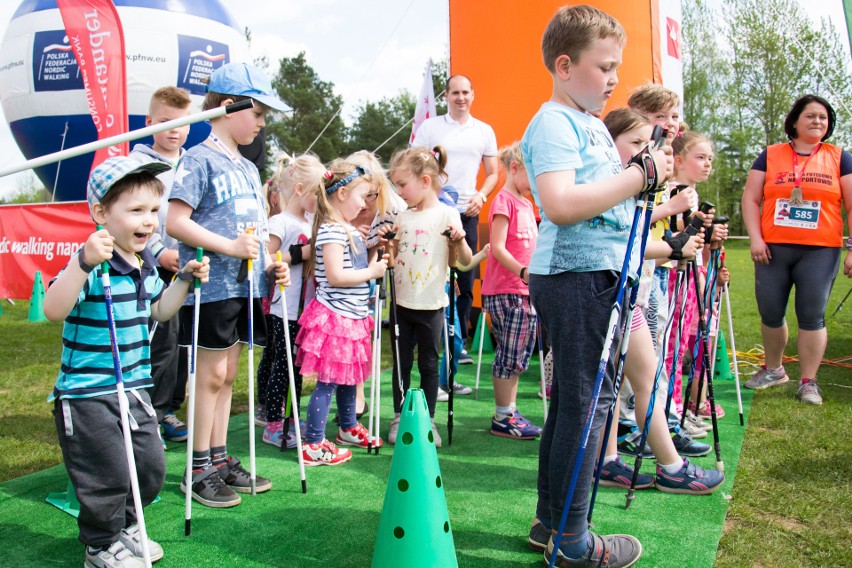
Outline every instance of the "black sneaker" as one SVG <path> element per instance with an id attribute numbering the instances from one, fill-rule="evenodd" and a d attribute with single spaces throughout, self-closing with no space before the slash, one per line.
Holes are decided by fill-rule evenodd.
<path id="1" fill-rule="evenodd" d="M 529 532 L 528 543 L 530 549 L 537 552 L 543 552 L 546 550 L 552 531 L 549 529 L 542 523 L 536 519 Z"/>
<path id="2" fill-rule="evenodd" d="M 219 476 L 229 488 L 238 493 L 251 493 L 250 473 L 240 465 L 240 460 L 232 456 L 228 456 L 227 461 L 218 467 Z M 270 479 L 256 476 L 255 483 L 255 488 L 257 493 L 265 492 L 270 490 L 272 486 Z"/>
<path id="3" fill-rule="evenodd" d="M 617 444 L 617 454 L 626 455 L 635 457 L 638 452 L 638 446 L 642 431 L 637 429 Z M 650 447 L 646 442 L 642 456 L 644 458 L 655 458 L 654 454 Z"/>
<path id="4" fill-rule="evenodd" d="M 698 457 L 706 455 L 710 453 L 711 447 L 710 445 L 695 441 L 687 434 L 682 431 L 676 431 L 671 434 L 672 440 L 678 454 L 687 457 Z"/>
<path id="5" fill-rule="evenodd" d="M 620 457 L 618 457 L 602 467 L 599 485 L 629 489 L 633 476 L 634 468 L 625 463 Z M 654 477 L 648 474 L 638 473 L 635 489 L 646 489 L 654 486 Z"/>
<path id="6" fill-rule="evenodd" d="M 223 482 L 216 468 L 212 466 L 209 466 L 203 470 L 192 473 L 192 498 L 198 502 L 206 506 L 216 508 L 227 508 L 236 506 L 240 504 L 242 498 Z M 186 493 L 185 475 L 180 484 L 180 488 L 183 493 Z"/>
<path id="7" fill-rule="evenodd" d="M 459 359 L 457 363 L 461 365 L 472 365 L 474 362 L 473 358 L 470 356 L 466 350 L 462 350 L 460 354 Z"/>
<path id="8" fill-rule="evenodd" d="M 634 565 L 642 555 L 642 544 L 634 537 L 630 535 L 620 534 L 601 536 L 591 533 L 593 544 L 587 556 L 579 559 L 571 559 L 565 556 L 562 551 L 558 550 L 555 565 L 561 568 L 627 568 Z M 553 549 L 553 541 L 551 537 L 544 552 L 544 560 L 549 564 Z"/>

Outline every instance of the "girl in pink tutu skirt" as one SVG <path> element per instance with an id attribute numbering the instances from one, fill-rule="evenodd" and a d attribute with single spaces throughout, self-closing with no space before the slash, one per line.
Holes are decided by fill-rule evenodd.
<path id="1" fill-rule="evenodd" d="M 370 282 L 383 276 L 387 267 L 387 257 L 375 258 L 369 263 L 366 245 L 359 232 L 350 223 L 365 206 L 365 196 L 371 186 L 371 173 L 365 168 L 340 160 L 335 160 L 324 175 L 322 186 L 317 188 L 318 200 L 313 226 L 313 272 L 317 284 L 316 297 L 308 305 L 299 320 L 301 328 L 295 340 L 299 348 L 296 360 L 304 377 L 316 376 L 317 384 L 309 402 L 303 458 L 306 466 L 339 465 L 349 460 L 352 454 L 350 450 L 338 447 L 324 437 L 332 396 L 335 392 L 340 421 L 336 441 L 340 445 L 368 447 L 368 432 L 356 419 L 356 385 L 365 381 L 371 371 L 371 333 L 373 321 L 369 314 Z M 372 446 L 382 445 L 381 439 L 375 439 Z"/>

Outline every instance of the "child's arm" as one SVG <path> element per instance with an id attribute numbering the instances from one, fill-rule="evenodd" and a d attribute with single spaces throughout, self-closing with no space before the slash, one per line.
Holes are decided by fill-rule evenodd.
<path id="1" fill-rule="evenodd" d="M 488 243 L 477 253 L 473 256 L 470 263 L 466 265 L 461 264 L 457 262 L 457 269 L 462 272 L 469 272 L 487 258 L 491 249 L 491 245 L 492 244 Z"/>
<path id="2" fill-rule="evenodd" d="M 78 251 L 76 260 L 72 258 L 68 265 L 60 275 L 46 291 L 43 302 L 44 315 L 51 321 L 62 321 L 67 317 L 78 301 L 80 292 L 88 279 L 89 273 L 103 262 L 112 258 L 113 250 L 113 238 L 105 228 L 91 234 L 82 248 Z"/>
<path id="3" fill-rule="evenodd" d="M 655 206 L 651 219 L 652 223 L 668 217 L 678 215 L 689 210 L 692 202 L 697 199 L 697 194 L 694 188 L 688 187 L 665 202 Z"/>
<path id="4" fill-rule="evenodd" d="M 513 274 L 520 276 L 521 270 L 526 267 L 514 258 L 505 247 L 508 233 L 509 219 L 506 215 L 493 214 L 491 225 L 491 235 L 490 239 L 493 249 L 493 254 L 500 264 Z"/>
<path id="5" fill-rule="evenodd" d="M 202 284 L 207 284 L 209 277 L 209 257 L 204 256 L 202 261 L 192 260 L 187 263 L 180 272 L 178 277 L 164 290 L 158 301 L 151 304 L 151 318 L 160 322 L 168 321 L 175 315 L 182 305 L 186 297 L 193 279 L 197 277 Z M 191 274 L 192 278 L 181 276 L 185 274 Z"/>
<path id="6" fill-rule="evenodd" d="M 453 249 L 448 257 L 455 260 L 454 265 L 451 261 L 451 266 L 468 265 L 472 262 L 472 252 L 465 239 L 465 233 L 461 228 L 450 225 L 444 233 L 448 237 L 449 241 L 448 246 Z"/>
<path id="7" fill-rule="evenodd" d="M 210 231 L 189 218 L 194 209 L 185 202 L 174 198 L 169 205 L 167 224 L 167 231 L 169 235 L 191 247 L 201 247 L 206 250 L 242 259 L 258 258 L 260 250 L 260 239 L 256 234 L 245 232 L 240 234 L 233 240 Z"/>
<path id="8" fill-rule="evenodd" d="M 367 268 L 359 269 L 344 269 L 344 245 L 334 242 L 323 244 L 322 252 L 326 276 L 330 285 L 334 287 L 351 287 L 380 277 L 386 272 L 388 261 L 387 253 L 380 259 L 373 259 Z"/>
<path id="9" fill-rule="evenodd" d="M 556 225 L 574 224 L 597 216 L 639 193 L 645 185 L 646 177 L 639 167 L 628 167 L 627 169 L 611 177 L 586 184 L 576 184 L 575 170 L 567 170 L 548 172 L 535 176 L 542 209 L 549 220 Z M 652 152 L 660 183 L 671 176 L 673 164 L 671 147 L 665 146 Z"/>

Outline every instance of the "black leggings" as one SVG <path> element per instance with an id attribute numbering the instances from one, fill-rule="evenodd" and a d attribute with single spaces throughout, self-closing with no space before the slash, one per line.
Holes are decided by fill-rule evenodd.
<path id="1" fill-rule="evenodd" d="M 779 328 L 784 325 L 787 305 L 792 287 L 796 286 L 795 301 L 795 310 L 799 329 L 811 332 L 825 328 L 825 310 L 838 269 L 841 249 L 817 246 L 769 244 L 771 259 L 768 265 L 755 263 L 755 294 L 762 323 L 769 328 Z"/>

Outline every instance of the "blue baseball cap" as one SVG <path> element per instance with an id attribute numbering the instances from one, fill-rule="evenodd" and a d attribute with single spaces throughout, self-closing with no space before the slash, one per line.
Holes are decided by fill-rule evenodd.
<path id="1" fill-rule="evenodd" d="M 119 181 L 129 175 L 137 173 L 146 172 L 156 175 L 171 169 L 169 165 L 163 162 L 155 162 L 142 163 L 132 158 L 120 156 L 106 159 L 91 171 L 87 186 L 87 198 L 91 212 L 95 204 L 101 202 L 110 189 Z"/>
<path id="2" fill-rule="evenodd" d="M 226 95 L 247 96 L 275 110 L 282 112 L 287 112 L 293 110 L 287 104 L 280 100 L 274 90 L 270 81 L 262 71 L 251 65 L 244 63 L 228 63 L 214 71 L 210 76 L 206 91 Z"/>

